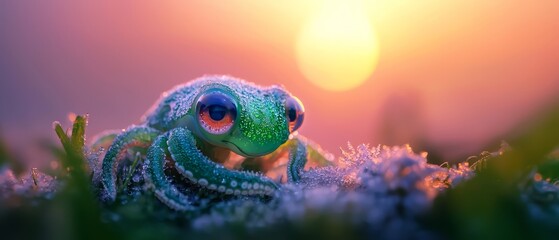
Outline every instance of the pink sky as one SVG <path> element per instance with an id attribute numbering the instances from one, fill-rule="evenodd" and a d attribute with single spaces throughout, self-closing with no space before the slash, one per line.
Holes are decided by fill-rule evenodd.
<path id="1" fill-rule="evenodd" d="M 265 1 L 248 1 L 217 3 L 175 1 L 147 3 L 102 1 L 86 3 L 71 1 L 27 2 L 0 2 L 0 134 L 16 149 L 25 155 L 39 137 L 53 137 L 51 123 L 55 120 L 64 120 L 69 112 L 90 113 L 89 130 L 90 135 L 106 129 L 123 128 L 137 121 L 162 92 L 176 85 L 205 74 L 228 74 L 264 85 L 281 83 L 304 102 L 307 111 L 305 121 L 300 132 L 336 154 L 345 143 L 398 144 L 420 138 L 443 150 L 450 157 L 474 151 L 496 137 L 509 131 L 559 94 L 559 3 L 554 1 L 533 2 L 503 1 L 411 1 L 407 2 L 379 1 L 365 4 L 365 10 L 380 42 L 380 56 L 377 68 L 363 86 L 344 92 L 330 92 L 313 85 L 302 75 L 295 58 L 294 45 L 299 31 L 319 1 L 310 1 L 300 5 L 295 2 Z"/>

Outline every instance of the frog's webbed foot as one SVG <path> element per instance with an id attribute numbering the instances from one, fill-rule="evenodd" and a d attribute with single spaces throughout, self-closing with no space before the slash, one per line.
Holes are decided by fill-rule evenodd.
<path id="1" fill-rule="evenodd" d="M 191 132 L 185 128 L 178 128 L 171 131 L 167 142 L 169 151 L 172 157 L 175 161 L 176 169 L 184 176 L 194 183 L 196 183 L 201 187 L 227 194 L 244 195 L 272 195 L 277 186 L 272 180 L 260 174 L 251 172 L 232 170 L 228 169 L 223 166 L 212 161 L 201 152 L 196 146 L 196 141 Z"/>
<path id="2" fill-rule="evenodd" d="M 123 132 L 117 135 L 105 154 L 102 164 L 101 174 L 102 192 L 102 199 L 111 202 L 115 200 L 117 192 L 116 189 L 116 168 L 120 160 L 124 157 L 127 150 L 132 147 L 138 147 L 147 148 L 160 132 L 152 128 L 145 126 L 131 126 Z"/>
<path id="3" fill-rule="evenodd" d="M 332 155 L 322 150 L 319 146 L 303 137 L 298 135 L 292 135 L 292 138 L 285 143 L 282 148 L 288 149 L 289 153 L 289 159 L 287 165 L 287 174 L 288 182 L 299 182 L 301 178 L 301 173 L 303 172 L 308 159 L 310 160 L 309 164 L 312 166 L 322 167 L 324 166 L 328 166 L 332 164 Z"/>

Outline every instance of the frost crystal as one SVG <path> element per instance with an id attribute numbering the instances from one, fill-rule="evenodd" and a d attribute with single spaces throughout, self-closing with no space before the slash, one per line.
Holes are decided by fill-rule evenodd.
<path id="1" fill-rule="evenodd" d="M 435 238 L 441 237 L 436 233 L 426 230 L 419 220 L 432 206 L 434 199 L 441 193 L 472 177 L 477 166 L 469 166 L 467 162 L 451 167 L 447 164 L 439 166 L 427 163 L 426 153 L 414 153 L 408 145 L 392 147 L 384 146 L 371 147 L 364 144 L 354 147 L 349 144 L 342 154 L 331 166 L 310 169 L 301 173 L 301 180 L 297 183 L 284 184 L 271 198 L 265 198 L 242 196 L 223 196 L 212 194 L 188 184 L 182 178 L 169 178 L 180 188 L 172 189 L 188 195 L 188 201 L 192 203 L 193 210 L 186 215 L 182 212 L 167 211 L 173 217 L 186 216 L 194 231 L 213 233 L 221 227 L 240 226 L 250 229 L 281 227 L 286 224 L 299 225 L 311 222 L 317 219 L 331 219 L 338 224 L 345 224 L 351 228 L 366 229 L 367 235 L 382 239 Z M 520 186 L 520 198 L 526 205 L 527 211 L 532 218 L 553 228 L 559 228 L 555 217 L 559 214 L 559 184 L 543 180 L 541 175 L 534 170 Z M 36 170 L 16 177 L 9 169 L 3 168 L 0 171 L 0 200 L 7 200 L 20 196 L 27 197 L 52 198 L 61 183 L 57 180 Z M 144 188 L 143 169 L 138 167 L 132 174 L 126 194 L 121 199 L 122 204 L 138 201 L 140 195 L 150 191 Z M 94 184 L 99 184 L 96 173 L 99 169 L 98 158 L 105 153 L 102 149 L 97 153 L 87 153 Z M 110 222 L 120 221 L 121 216 L 114 213 L 104 211 L 103 219 Z M 125 161 L 118 171 L 122 176 L 129 172 L 131 161 Z M 243 183 L 229 182 L 233 185 L 243 186 Z"/>
<path id="2" fill-rule="evenodd" d="M 296 222 L 304 220 L 306 216 L 318 213 L 353 224 L 366 225 L 373 235 L 394 238 L 428 236 L 429 233 L 421 231 L 415 220 L 418 215 L 428 210 L 435 196 L 441 191 L 473 175 L 473 171 L 463 164 L 455 168 L 446 168 L 426 163 L 426 154 L 415 154 L 409 146 L 395 147 L 380 146 L 372 148 L 367 145 L 360 145 L 355 148 L 350 144 L 333 166 L 312 169 L 302 174 L 300 183 L 284 185 L 271 202 L 264 204 L 256 200 L 242 199 L 220 203 L 212 209 L 211 213 L 194 219 L 194 227 L 198 229 L 208 229 L 228 223 L 243 223 L 250 227 L 256 227 L 286 221 Z"/>
<path id="3" fill-rule="evenodd" d="M 28 197 L 52 198 L 58 186 L 57 182 L 54 178 L 35 169 L 25 173 L 20 176 L 16 176 L 13 171 L 4 167 L 0 169 L 0 200 L 5 200 L 14 197 L 21 197 L 30 196 Z"/>

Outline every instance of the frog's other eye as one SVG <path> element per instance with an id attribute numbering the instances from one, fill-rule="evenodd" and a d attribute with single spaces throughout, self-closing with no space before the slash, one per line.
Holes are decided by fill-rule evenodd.
<path id="1" fill-rule="evenodd" d="M 200 124 L 209 134 L 223 134 L 229 131 L 233 125 L 237 115 L 237 109 L 232 99 L 224 94 L 218 92 L 214 92 L 203 95 L 198 99 L 197 106 L 197 117 Z"/>
<path id="2" fill-rule="evenodd" d="M 296 131 L 302 124 L 304 119 L 304 108 L 301 102 L 298 98 L 294 97 L 289 97 L 291 98 L 288 98 L 285 104 L 286 114 L 288 122 L 289 127 L 289 131 L 292 132 Z"/>

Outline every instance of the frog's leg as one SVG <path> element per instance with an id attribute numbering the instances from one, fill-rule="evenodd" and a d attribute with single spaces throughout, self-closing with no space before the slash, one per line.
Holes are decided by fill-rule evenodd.
<path id="1" fill-rule="evenodd" d="M 300 135 L 292 135 L 288 141 L 281 145 L 273 152 L 265 156 L 254 158 L 245 158 L 245 159 L 240 166 L 241 169 L 246 169 L 264 172 L 269 176 L 276 178 L 280 181 L 285 174 L 288 182 L 296 182 L 300 179 L 299 175 L 305 168 L 322 167 L 332 165 L 333 159 L 333 155 L 323 150 L 320 146 Z M 287 154 L 287 161 L 285 157 Z"/>
<path id="2" fill-rule="evenodd" d="M 272 180 L 260 174 L 242 171 L 230 170 L 212 161 L 201 152 L 196 146 L 195 138 L 189 130 L 185 128 L 176 128 L 171 131 L 169 137 L 167 144 L 172 157 L 175 161 L 176 168 L 180 173 L 191 181 L 202 187 L 227 194 L 244 195 L 272 195 L 277 186 Z"/>
<path id="3" fill-rule="evenodd" d="M 145 166 L 144 178 L 149 188 L 153 189 L 156 197 L 168 206 L 176 210 L 183 211 L 191 209 L 187 198 L 174 187 L 167 178 L 164 173 L 164 169 L 167 155 L 168 155 L 168 133 L 158 136 L 148 150 Z"/>
<path id="4" fill-rule="evenodd" d="M 331 165 L 332 163 L 332 156 L 324 151 L 317 145 L 303 137 L 298 135 L 294 135 L 293 137 L 286 142 L 284 148 L 288 149 L 289 153 L 289 160 L 287 164 L 287 174 L 288 182 L 298 182 L 300 179 L 300 175 L 304 169 L 308 159 L 312 160 L 310 162 L 313 166 L 317 166 L 321 167 Z"/>
<path id="5" fill-rule="evenodd" d="M 152 140 L 161 133 L 157 130 L 146 126 L 132 126 L 118 135 L 108 149 L 103 160 L 102 165 L 101 179 L 104 191 L 103 200 L 114 201 L 116 197 L 116 168 L 119 161 L 125 156 L 126 150 L 132 147 L 139 147 L 146 148 L 151 145 Z"/>
<path id="6" fill-rule="evenodd" d="M 307 157 L 309 161 L 306 166 L 315 167 L 322 167 L 329 166 L 333 165 L 334 159 L 334 155 L 322 149 L 319 145 L 303 136 L 299 135 L 295 135 L 293 138 L 297 139 L 305 145 L 308 153 Z"/>
<path id="7" fill-rule="evenodd" d="M 97 151 L 102 148 L 108 149 L 114 140 L 122 131 L 120 130 L 107 130 L 98 134 L 92 138 L 92 142 L 89 146 L 89 149 L 93 151 Z"/>
<path id="8" fill-rule="evenodd" d="M 307 161 L 307 151 L 306 147 L 303 142 L 296 138 L 292 138 L 294 139 L 289 140 L 288 144 L 289 152 L 289 160 L 287 166 L 287 172 L 288 182 L 298 182 L 300 179 L 300 173 L 302 172 Z"/>

